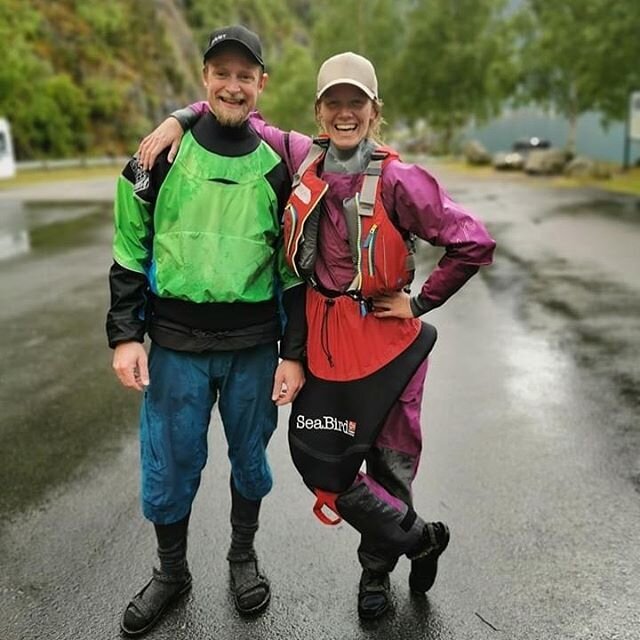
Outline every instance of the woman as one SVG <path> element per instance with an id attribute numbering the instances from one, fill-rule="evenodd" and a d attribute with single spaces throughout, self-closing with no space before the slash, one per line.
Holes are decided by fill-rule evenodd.
<path id="1" fill-rule="evenodd" d="M 315 140 L 295 132 L 286 133 L 266 123 L 255 113 L 250 125 L 285 160 L 293 180 L 293 190 L 284 215 L 284 239 L 288 262 L 307 280 L 307 383 L 292 405 L 289 438 L 294 463 L 317 498 L 315 513 L 325 522 L 334 524 L 324 509 L 328 507 L 362 534 L 358 554 L 362 569 L 357 609 L 361 618 L 378 618 L 388 609 L 390 599 L 389 576 L 401 554 L 411 559 L 410 590 L 424 594 L 434 584 L 438 559 L 449 543 L 449 528 L 442 522 L 425 522 L 413 511 L 411 486 L 417 471 L 421 450 L 420 412 L 429 351 L 435 340 L 435 330 L 416 318 L 442 304 L 484 265 L 490 265 L 495 244 L 482 224 L 452 200 L 423 167 L 401 162 L 393 151 L 376 143 L 382 109 L 374 66 L 363 57 L 348 51 L 325 60 L 318 73 L 315 112 L 324 137 Z M 158 150 L 172 144 L 172 155 L 182 133 L 176 119 L 187 127 L 208 108 L 200 102 L 175 114 L 143 141 L 140 150 L 141 162 L 149 167 Z M 412 239 L 414 235 L 446 250 L 443 257 L 414 297 L 407 292 L 412 275 Z M 358 470 L 365 458 L 367 473 Z"/>

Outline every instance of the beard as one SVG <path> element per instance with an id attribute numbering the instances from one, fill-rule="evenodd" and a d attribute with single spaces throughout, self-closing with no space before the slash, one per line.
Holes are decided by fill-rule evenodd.
<path id="1" fill-rule="evenodd" d="M 245 121 L 249 115 L 249 111 L 246 107 L 239 110 L 235 110 L 227 109 L 217 104 L 216 103 L 215 108 L 211 108 L 214 115 L 221 125 L 229 127 L 240 127 Z"/>

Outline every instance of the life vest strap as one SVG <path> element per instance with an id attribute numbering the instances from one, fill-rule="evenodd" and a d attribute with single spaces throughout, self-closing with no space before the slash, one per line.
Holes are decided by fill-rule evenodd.
<path id="1" fill-rule="evenodd" d="M 358 204 L 364 215 L 370 215 L 369 212 L 373 212 L 375 202 L 378 188 L 378 184 L 382 174 L 382 166 L 385 159 L 372 159 L 365 170 L 362 188 L 360 194 Z"/>
<path id="2" fill-rule="evenodd" d="M 313 142 L 307 154 L 292 179 L 292 187 L 295 188 L 300 182 L 302 177 L 309 167 L 317 163 L 325 154 L 328 145 L 329 137 L 318 137 L 313 139 Z"/>
<path id="3" fill-rule="evenodd" d="M 358 276 L 345 291 L 335 291 L 329 290 L 322 286 L 314 277 L 310 277 L 307 282 L 312 288 L 326 298 L 336 298 L 342 296 L 348 297 L 358 304 L 368 312 L 373 311 L 373 299 L 363 296 L 362 292 L 359 287 L 359 281 Z"/>

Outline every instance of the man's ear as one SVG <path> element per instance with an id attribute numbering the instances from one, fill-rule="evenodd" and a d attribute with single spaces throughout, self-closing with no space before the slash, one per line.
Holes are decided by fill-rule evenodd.
<path id="1" fill-rule="evenodd" d="M 267 84 L 269 79 L 269 75 L 265 72 L 266 73 L 262 73 L 262 75 L 260 79 L 258 89 L 260 93 L 264 90 Z"/>
<path id="2" fill-rule="evenodd" d="M 208 67 L 205 63 L 202 69 L 202 79 L 203 85 L 206 89 L 207 85 L 207 77 Z"/>

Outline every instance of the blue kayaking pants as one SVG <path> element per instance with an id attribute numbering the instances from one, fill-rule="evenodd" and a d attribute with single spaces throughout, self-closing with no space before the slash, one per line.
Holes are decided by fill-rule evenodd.
<path id="1" fill-rule="evenodd" d="M 272 486 L 272 476 L 266 455 L 266 447 L 277 425 L 277 409 L 271 398 L 274 373 L 278 361 L 277 344 L 271 343 L 243 350 L 221 352 L 193 353 L 174 351 L 152 344 L 149 355 L 150 384 L 144 394 L 140 426 L 142 502 L 144 517 L 156 524 L 169 524 L 179 521 L 189 513 L 200 483 L 201 473 L 207 461 L 207 435 L 213 407 L 217 401 L 227 442 L 233 480 L 238 492 L 249 500 L 259 500 L 269 492 Z"/>

